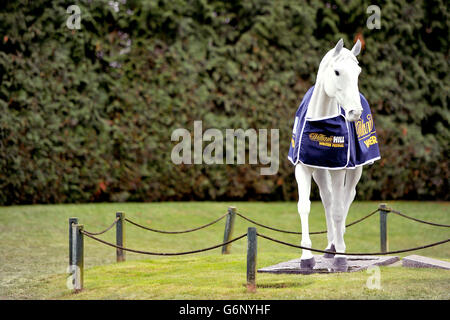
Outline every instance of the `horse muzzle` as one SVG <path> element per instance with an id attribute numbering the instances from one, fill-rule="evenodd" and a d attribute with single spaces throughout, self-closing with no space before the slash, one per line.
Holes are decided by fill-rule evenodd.
<path id="1" fill-rule="evenodd" d="M 362 112 L 362 110 L 358 110 L 360 109 L 356 110 L 351 110 L 347 113 L 346 118 L 348 121 L 353 122 L 359 120 L 361 116 Z"/>

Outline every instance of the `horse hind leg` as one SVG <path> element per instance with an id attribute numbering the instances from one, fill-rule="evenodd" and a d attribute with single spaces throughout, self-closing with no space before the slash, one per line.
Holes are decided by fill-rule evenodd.
<path id="1" fill-rule="evenodd" d="M 311 203 L 309 199 L 310 195 L 312 169 L 302 165 L 297 165 L 295 168 L 295 175 L 298 186 L 299 197 L 298 206 L 298 210 L 300 217 L 301 221 L 302 233 L 301 245 L 307 248 L 311 248 L 312 244 L 311 240 L 309 236 L 309 221 L 310 205 Z M 303 269 L 312 269 L 315 264 L 314 256 L 312 254 L 310 250 L 304 249 L 303 248 L 302 253 L 300 267 Z"/>
<path id="2" fill-rule="evenodd" d="M 346 170 L 345 185 L 344 184 L 345 192 L 345 209 L 344 207 L 345 213 L 344 220 L 346 220 L 350 207 L 356 195 L 356 187 L 361 177 L 363 168 L 362 166 L 350 170 Z M 345 224 L 343 227 L 343 233 L 345 233 Z"/>

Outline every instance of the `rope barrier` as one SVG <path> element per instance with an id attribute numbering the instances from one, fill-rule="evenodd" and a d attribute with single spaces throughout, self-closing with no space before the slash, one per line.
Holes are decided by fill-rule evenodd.
<path id="1" fill-rule="evenodd" d="M 359 253 L 342 253 L 311 248 L 310 248 L 289 243 L 269 237 L 265 235 L 257 233 L 257 235 L 265 239 L 284 245 L 296 248 L 308 250 L 315 252 L 324 253 L 339 254 L 351 256 L 361 256 L 380 255 L 384 255 L 401 253 L 419 250 L 443 244 L 450 241 L 450 238 L 445 240 L 422 246 L 412 248 L 393 251 L 385 252 L 381 252 Z"/>
<path id="2" fill-rule="evenodd" d="M 184 255 L 212 250 L 239 240 L 247 236 L 247 233 L 233 239 L 214 246 L 202 249 L 190 251 L 173 253 L 150 252 L 122 247 L 93 236 L 96 235 L 100 235 L 106 232 L 116 225 L 120 218 L 117 218 L 109 227 L 102 231 L 97 233 L 81 230 L 80 232 L 89 237 L 97 241 L 112 247 L 126 251 L 143 254 L 152 255 L 169 256 Z M 305 247 L 278 240 L 262 234 L 257 233 L 257 235 L 267 240 L 288 246 L 320 253 L 342 254 L 350 256 L 375 255 L 384 255 L 400 253 L 419 250 L 443 244 L 450 241 L 449 239 L 418 247 L 393 251 L 385 252 L 355 253 L 340 253 L 312 248 Z M 379 208 L 365 216 L 346 225 L 346 227 L 349 227 L 365 220 L 381 210 L 393 213 L 408 219 L 435 226 L 446 227 L 450 227 L 450 225 L 440 224 L 422 220 L 408 216 L 390 208 Z M 179 231 L 167 231 L 150 228 L 139 224 L 129 219 L 125 218 L 124 220 L 138 227 L 155 232 L 169 234 L 178 234 L 196 231 L 212 225 L 218 222 L 228 215 L 227 213 L 211 222 L 196 228 Z M 255 221 L 237 212 L 236 215 L 258 226 L 275 231 L 284 233 L 301 235 L 303 233 L 279 229 L 268 226 Z M 326 231 L 322 231 L 310 232 L 310 234 L 323 234 L 328 232 Z"/>
<path id="3" fill-rule="evenodd" d="M 159 233 L 170 234 L 176 234 L 187 233 L 199 230 L 207 227 L 216 223 L 221 220 L 226 216 L 229 214 L 227 213 L 212 222 L 196 228 L 180 231 L 167 231 L 154 229 L 141 225 L 126 218 L 124 220 L 140 228 L 150 231 Z"/>
<path id="4" fill-rule="evenodd" d="M 86 233 L 85 231 L 81 230 L 80 232 L 92 239 L 112 247 L 126 251 L 142 254 L 152 255 L 165 256 L 174 256 L 191 254 L 196 253 L 203 252 L 215 249 L 241 239 L 247 236 L 247 234 L 244 234 L 231 240 L 222 243 L 214 246 L 202 249 L 190 251 L 174 253 L 170 253 L 152 252 L 138 250 L 122 247 L 95 237 L 90 234 Z"/>
<path id="5" fill-rule="evenodd" d="M 96 233 L 83 230 L 83 225 L 78 225 L 78 218 L 69 218 L 69 262 L 73 265 L 78 266 L 74 270 L 74 292 L 78 292 L 83 289 L 83 272 L 84 266 L 83 239 L 82 234 L 94 240 L 111 247 L 116 248 L 117 263 L 125 260 L 125 256 L 123 251 L 155 256 L 176 256 L 193 254 L 207 251 L 222 247 L 222 254 L 227 251 L 223 249 L 228 245 L 245 237 L 248 237 L 247 256 L 247 288 L 252 291 L 256 286 L 255 280 L 256 268 L 256 241 L 258 236 L 267 240 L 283 245 L 295 248 L 321 253 L 327 253 L 335 255 L 354 256 L 375 256 L 395 254 L 419 250 L 432 247 L 450 242 L 450 238 L 433 243 L 417 247 L 386 252 L 387 243 L 383 247 L 383 236 L 381 248 L 384 252 L 354 253 L 356 252 L 337 252 L 306 247 L 289 243 L 261 234 L 257 233 L 256 228 L 248 228 L 248 233 L 243 234 L 235 238 L 213 246 L 201 249 L 182 252 L 154 252 L 139 250 L 123 247 L 123 220 L 124 220 L 138 227 L 154 232 L 170 234 L 188 233 L 205 228 L 221 220 L 226 216 L 230 217 L 226 224 L 224 240 L 229 239 L 231 234 L 234 218 L 233 213 L 250 222 L 261 227 L 280 232 L 294 234 L 302 234 L 301 232 L 297 232 L 279 229 L 264 225 L 244 216 L 233 209 L 231 214 L 228 213 L 209 223 L 196 228 L 180 231 L 167 231 L 154 229 L 141 225 L 126 218 L 120 213 L 112 224 L 104 230 Z M 346 225 L 347 228 L 368 218 L 380 210 L 380 235 L 382 235 L 383 226 L 382 221 L 384 216 L 384 229 L 386 232 L 386 213 L 390 212 L 414 221 L 440 227 L 450 227 L 449 225 L 434 223 L 410 217 L 383 205 L 381 207 L 361 218 Z M 95 235 L 100 235 L 111 229 L 115 225 L 117 225 L 116 244 L 95 237 Z M 310 234 L 322 234 L 328 231 L 317 231 Z M 73 230 L 77 230 L 74 235 Z"/>
<path id="6" fill-rule="evenodd" d="M 417 222 L 440 227 L 445 227 L 449 228 L 450 226 L 450 225 L 434 223 L 432 222 L 426 221 L 411 217 L 401 213 L 401 212 L 394 210 L 391 208 L 386 208 L 382 210 L 384 210 L 398 215 L 403 217 Z"/>
<path id="7" fill-rule="evenodd" d="M 283 233 L 301 235 L 302 233 L 303 232 L 298 232 L 279 229 L 264 225 L 253 220 L 237 212 L 236 213 L 237 215 L 246 220 L 254 224 L 264 228 Z M 370 217 L 380 210 L 381 209 L 376 209 L 376 210 L 361 218 L 346 225 L 346 227 L 349 227 L 358 223 Z M 327 233 L 327 229 L 323 231 L 317 231 L 308 233 L 311 235 L 314 234 L 323 234 Z"/>
<path id="8" fill-rule="evenodd" d="M 100 235 L 108 231 L 115 225 L 116 225 L 119 219 L 120 218 L 116 218 L 116 219 L 109 227 L 104 230 L 100 232 L 95 233 L 87 231 L 83 231 L 86 233 L 92 235 Z"/>

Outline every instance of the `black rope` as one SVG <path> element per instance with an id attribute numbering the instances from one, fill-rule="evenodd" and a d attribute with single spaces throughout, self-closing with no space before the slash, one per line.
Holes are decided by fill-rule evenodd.
<path id="1" fill-rule="evenodd" d="M 393 251 L 385 252 L 358 253 L 342 253 L 311 248 L 301 246 L 289 243 L 279 240 L 257 233 L 257 235 L 263 238 L 277 243 L 296 248 L 298 248 L 315 252 L 323 253 L 338 254 L 352 256 L 361 256 L 380 255 L 384 255 L 401 253 L 405 252 L 414 251 L 431 247 L 446 243 L 450 241 L 450 238 L 445 240 L 422 246 L 412 248 Z"/>
<path id="2" fill-rule="evenodd" d="M 426 221 L 411 217 L 401 213 L 401 212 L 394 210 L 390 208 L 380 208 L 380 210 L 388 211 L 403 217 L 417 222 L 440 227 L 445 227 L 449 228 L 450 226 L 450 225 L 434 223 L 432 222 Z"/>
<path id="3" fill-rule="evenodd" d="M 347 224 L 346 227 L 349 227 L 358 223 L 370 217 L 379 211 L 379 209 L 377 209 L 367 215 L 357 220 L 352 222 L 352 223 Z"/>
<path id="4" fill-rule="evenodd" d="M 236 214 L 242 218 L 252 223 L 261 227 L 275 231 L 284 233 L 301 235 L 302 233 L 303 232 L 298 232 L 279 229 L 264 225 L 253 220 L 237 212 Z M 361 218 L 346 225 L 346 227 L 349 227 L 358 223 L 370 217 L 380 210 L 376 208 L 376 210 Z M 327 229 L 323 231 L 317 231 L 308 233 L 311 235 L 316 234 L 322 234 L 327 233 Z"/>
<path id="5" fill-rule="evenodd" d="M 120 218 L 116 218 L 116 219 L 109 227 L 104 230 L 100 232 L 95 233 L 87 231 L 84 230 L 85 233 L 92 235 L 100 235 L 108 231 L 117 223 Z"/>
<path id="6" fill-rule="evenodd" d="M 141 225 L 126 218 L 124 219 L 128 222 L 136 226 L 146 230 L 159 233 L 170 234 L 178 234 L 191 232 L 199 230 L 207 227 L 216 223 L 221 220 L 226 216 L 229 214 L 227 213 L 212 222 L 196 228 L 180 231 L 167 231 L 154 229 Z"/>
<path id="7" fill-rule="evenodd" d="M 165 256 L 174 256 L 191 254 L 196 253 L 203 252 L 215 249 L 222 246 L 226 245 L 241 239 L 247 236 L 247 234 L 244 234 L 231 240 L 222 243 L 214 246 L 202 249 L 184 252 L 172 253 L 151 252 L 132 249 L 127 248 L 119 246 L 114 244 L 95 237 L 81 230 L 80 232 L 93 239 L 109 246 L 126 251 L 142 254 L 152 255 Z"/>

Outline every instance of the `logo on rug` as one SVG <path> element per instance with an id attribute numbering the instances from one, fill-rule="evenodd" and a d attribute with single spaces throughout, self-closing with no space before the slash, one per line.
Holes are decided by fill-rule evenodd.
<path id="1" fill-rule="evenodd" d="M 361 119 L 355 122 L 355 127 L 357 136 L 359 141 L 363 140 L 364 143 L 367 148 L 371 147 L 370 146 L 378 143 L 376 135 L 372 135 L 376 132 L 371 130 L 375 129 L 374 128 L 373 123 L 373 119 L 371 114 L 368 114 L 366 118 L 367 120 L 365 123 L 363 119 Z"/>
<path id="2" fill-rule="evenodd" d="M 362 119 L 356 121 L 355 123 L 355 127 L 358 139 L 360 140 L 366 136 L 372 134 L 373 124 L 372 114 L 368 114 L 366 118 L 368 119 L 365 123 Z"/>
<path id="3" fill-rule="evenodd" d="M 323 134 L 315 133 L 310 133 L 308 138 L 312 141 L 317 141 L 321 146 L 332 147 L 337 147 L 342 148 L 344 147 L 345 137 L 343 136 L 327 136 Z"/>

